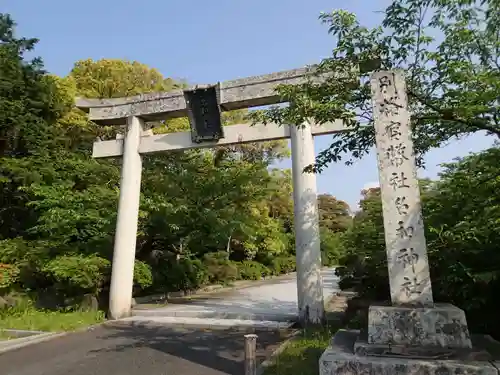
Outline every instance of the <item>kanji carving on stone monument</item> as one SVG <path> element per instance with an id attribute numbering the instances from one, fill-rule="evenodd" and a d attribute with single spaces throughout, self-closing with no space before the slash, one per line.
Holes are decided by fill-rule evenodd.
<path id="1" fill-rule="evenodd" d="M 410 119 L 407 107 L 406 87 L 403 73 L 398 71 L 378 71 L 371 76 L 371 84 L 377 152 L 383 209 L 385 235 L 392 304 L 408 304 L 429 305 L 433 303 L 423 223 L 421 219 L 421 211 L 420 196 L 411 136 Z"/>

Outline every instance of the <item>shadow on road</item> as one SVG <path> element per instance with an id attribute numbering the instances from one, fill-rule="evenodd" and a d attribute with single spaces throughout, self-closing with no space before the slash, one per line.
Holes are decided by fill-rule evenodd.
<path id="1" fill-rule="evenodd" d="M 281 331 L 247 330 L 197 329 L 193 327 L 162 326 L 140 323 L 114 322 L 86 332 L 74 333 L 39 344 L 33 345 L 0 355 L 0 374 L 5 375 L 137 375 L 147 374 L 170 375 L 242 375 L 244 367 L 244 333 L 254 333 L 258 334 L 258 346 L 257 357 L 259 362 L 270 355 L 275 348 L 291 334 L 292 330 Z"/>
<path id="2" fill-rule="evenodd" d="M 257 357 L 259 362 L 270 355 L 273 350 L 293 332 L 291 330 L 271 331 L 264 329 L 223 329 L 219 327 L 212 327 L 208 329 L 161 325 L 144 322 L 121 321 L 110 323 L 85 332 L 74 333 L 45 342 L 0 355 L 0 374 L 5 375 L 136 375 L 144 374 L 173 375 L 181 374 L 192 375 L 239 375 L 243 374 L 244 352 L 244 334 L 253 332 L 258 335 L 258 346 Z M 203 300 L 204 304 L 194 308 L 208 310 L 215 303 L 219 312 L 230 307 L 229 311 L 266 311 L 279 314 L 297 310 L 296 302 L 284 295 L 280 295 L 286 287 L 277 290 L 275 294 L 259 290 L 259 285 L 252 290 L 242 293 L 231 302 L 224 297 L 216 299 L 212 296 Z M 322 273 L 326 298 L 337 289 L 337 279 L 332 272 Z M 180 304 L 169 307 L 175 310 L 183 308 Z"/>
<path id="3" fill-rule="evenodd" d="M 111 341 L 116 338 L 124 342 L 105 348 L 91 350 L 89 354 L 121 352 L 139 348 L 147 348 L 197 364 L 216 371 L 215 373 L 240 375 L 243 371 L 244 353 L 244 333 L 254 333 L 258 334 L 257 347 L 257 357 L 260 364 L 279 344 L 291 335 L 292 330 L 272 331 L 260 330 L 222 329 L 214 327 L 213 329 L 200 329 L 159 326 L 141 323 L 129 324 L 117 323 L 105 328 L 100 338 Z M 172 367 L 172 374 L 181 372 Z"/>

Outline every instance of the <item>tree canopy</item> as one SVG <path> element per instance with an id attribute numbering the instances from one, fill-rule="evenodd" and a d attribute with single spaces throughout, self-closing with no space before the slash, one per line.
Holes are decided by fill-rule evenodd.
<path id="1" fill-rule="evenodd" d="M 494 0 L 393 0 L 386 10 L 380 26 L 369 28 L 361 25 L 354 14 L 341 10 L 321 14 L 320 19 L 327 27 L 334 40 L 335 45 L 331 57 L 322 60 L 315 68 L 310 78 L 320 75 L 328 77 L 321 80 L 311 80 L 305 84 L 281 86 L 278 90 L 280 95 L 290 103 L 288 107 L 279 106 L 252 114 L 254 121 L 300 124 L 309 119 L 322 123 L 336 119 L 341 120 L 353 130 L 336 134 L 330 147 L 319 154 L 313 170 L 321 170 L 329 163 L 343 159 L 348 163 L 367 154 L 375 144 L 370 92 L 368 76 L 373 69 L 404 69 L 406 74 L 415 148 L 419 164 L 423 164 L 422 157 L 430 149 L 442 146 L 451 140 L 478 132 L 500 137 L 500 116 L 499 109 L 500 87 L 500 41 L 498 36 L 500 32 L 500 4 Z"/>
<path id="2" fill-rule="evenodd" d="M 500 202 L 496 193 L 500 182 L 498 161 L 500 156 L 500 148 L 496 146 L 482 152 L 465 157 L 446 164 L 437 181 L 422 180 L 421 185 L 424 220 L 433 291 L 435 301 L 453 303 L 466 311 L 470 329 L 474 332 L 486 332 L 499 337 L 500 329 L 496 315 L 496 293 L 500 280 L 500 261 L 496 245 L 500 239 Z M 354 288 L 363 298 L 380 301 L 390 300 L 382 212 L 382 205 L 379 189 L 374 189 L 364 195 L 360 203 L 361 210 L 355 214 L 352 227 L 342 236 L 344 251 L 341 257 L 339 272 L 341 288 Z"/>
<path id="3" fill-rule="evenodd" d="M 319 194 L 318 199 L 319 221 L 321 226 L 333 232 L 341 232 L 347 230 L 351 223 L 351 214 L 349 206 L 346 202 L 338 200 L 333 196 L 329 194 Z"/>

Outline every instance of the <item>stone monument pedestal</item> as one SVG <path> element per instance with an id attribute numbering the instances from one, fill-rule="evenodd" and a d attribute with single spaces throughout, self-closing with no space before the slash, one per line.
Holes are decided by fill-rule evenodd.
<path id="1" fill-rule="evenodd" d="M 355 375 L 359 374 L 368 375 L 402 375 L 406 374 L 419 375 L 454 375 L 458 374 L 465 375 L 473 374 L 488 375 L 499 375 L 499 370 L 493 364 L 487 361 L 485 353 L 475 353 L 471 351 L 464 353 L 456 351 L 455 355 L 446 357 L 437 354 L 433 357 L 425 356 L 389 355 L 362 355 L 354 353 L 354 346 L 360 335 L 359 331 L 340 330 L 333 338 L 331 344 L 319 359 L 320 375 Z"/>
<path id="2" fill-rule="evenodd" d="M 367 340 L 368 344 L 377 345 L 399 346 L 430 347 L 466 349 L 472 348 L 471 342 L 464 311 L 450 304 L 436 304 L 431 307 L 407 306 L 373 305 L 369 307 Z"/>
<path id="3" fill-rule="evenodd" d="M 320 358 L 320 375 L 391 374 L 420 374 L 425 375 L 470 374 L 499 375 L 498 369 L 490 363 L 491 357 L 485 350 L 473 349 L 464 312 L 455 306 L 446 304 L 437 304 L 433 307 L 407 307 L 374 305 L 369 308 L 368 330 L 356 331 L 340 330 L 333 338 L 331 344 Z"/>

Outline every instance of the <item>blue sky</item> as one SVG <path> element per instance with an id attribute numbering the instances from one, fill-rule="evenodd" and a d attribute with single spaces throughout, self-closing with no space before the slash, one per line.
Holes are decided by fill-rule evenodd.
<path id="1" fill-rule="evenodd" d="M 18 24 L 18 35 L 40 38 L 36 53 L 42 57 L 48 70 L 59 75 L 67 75 L 76 60 L 85 59 L 115 58 L 136 60 L 156 68 L 168 77 L 179 78 L 198 83 L 208 83 L 290 69 L 317 62 L 330 55 L 334 42 L 317 18 L 320 12 L 341 8 L 354 12 L 363 24 L 373 27 L 382 16 L 374 11 L 382 10 L 388 2 L 384 0 L 353 0 L 349 2 L 318 0 L 266 0 L 238 1 L 232 0 L 190 1 L 144 0 L 87 0 L 83 2 L 56 0 L 35 1 L 29 0 L 2 0 L 0 12 L 10 13 Z M 318 177 L 318 189 L 320 193 L 329 193 L 349 203 L 353 209 L 357 207 L 361 189 L 378 181 L 375 156 L 373 153 L 352 166 L 333 164 Z M 439 170 L 439 164 L 492 145 L 493 139 L 478 134 L 427 154 L 427 167 L 420 176 L 435 177 Z M 316 137 L 316 152 L 321 151 L 329 145 L 330 136 Z M 290 167 L 290 161 L 285 161 L 279 166 Z"/>

